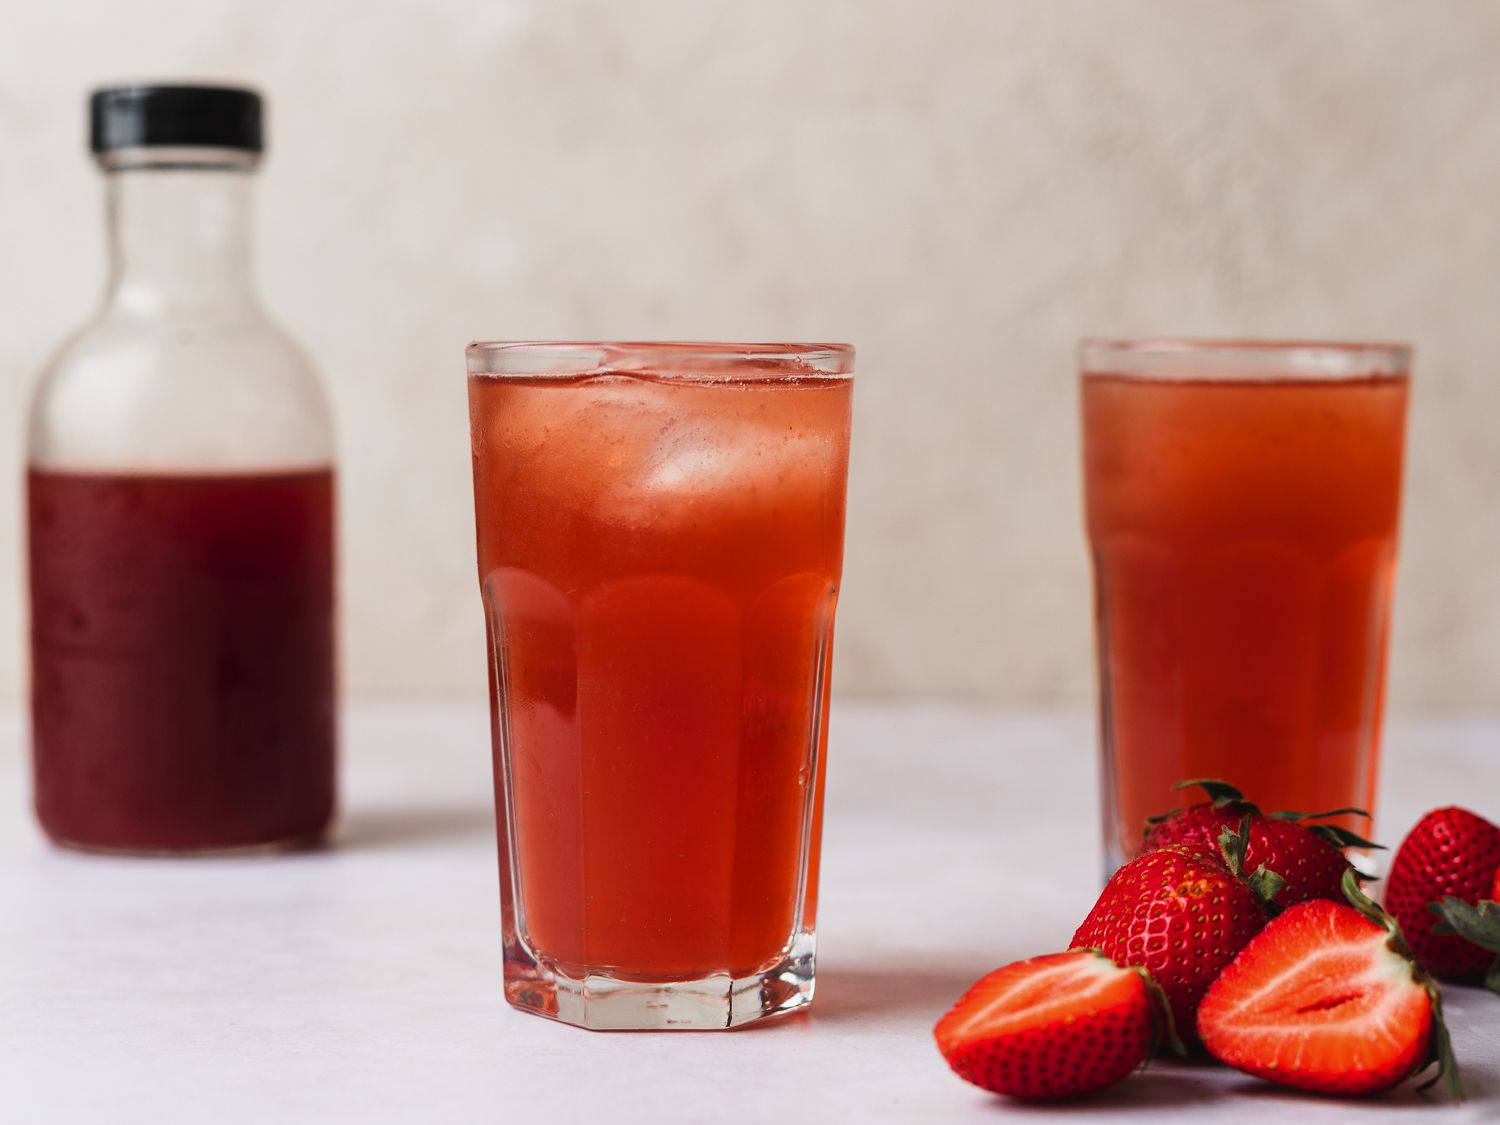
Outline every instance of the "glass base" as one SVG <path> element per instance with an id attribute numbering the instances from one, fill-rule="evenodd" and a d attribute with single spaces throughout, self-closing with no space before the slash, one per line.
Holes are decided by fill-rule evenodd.
<path id="1" fill-rule="evenodd" d="M 87 843 L 59 837 L 48 837 L 53 844 L 69 851 L 106 856 L 152 858 L 227 858 L 279 855 L 285 853 L 318 850 L 327 844 L 327 832 L 317 832 L 258 843 L 235 845 L 191 847 L 116 846 Z"/>
<path id="2" fill-rule="evenodd" d="M 814 990 L 814 934 L 800 933 L 783 959 L 761 972 L 738 978 L 724 972 L 697 979 L 656 982 L 625 980 L 604 974 L 590 974 L 577 979 L 524 954 L 506 956 L 504 992 L 509 1003 L 518 1009 L 591 1030 L 726 1030 L 793 1013 L 810 1005 Z"/>

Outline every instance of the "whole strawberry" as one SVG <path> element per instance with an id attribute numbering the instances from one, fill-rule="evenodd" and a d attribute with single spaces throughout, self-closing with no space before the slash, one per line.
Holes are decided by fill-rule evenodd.
<path id="1" fill-rule="evenodd" d="M 1494 953 L 1456 934 L 1434 930 L 1439 921 L 1429 909 L 1449 896 L 1472 906 L 1495 892 L 1500 860 L 1500 827 L 1472 812 L 1455 806 L 1429 811 L 1408 834 L 1395 855 L 1384 889 L 1385 908 L 1397 919 L 1416 958 L 1435 976 L 1458 983 L 1481 983 L 1494 960 Z"/>
<path id="2" fill-rule="evenodd" d="M 1090 949 L 1030 958 L 993 971 L 971 987 L 933 1029 L 939 1049 L 956 1074 L 986 1090 L 1028 1100 L 1048 1101 L 1082 1096 L 1118 1082 L 1143 1064 L 1166 1024 L 1159 992 L 1139 970 L 1120 968 Z"/>
<path id="3" fill-rule="evenodd" d="M 1375 845 L 1335 825 L 1306 823 L 1310 820 L 1349 813 L 1364 815 L 1361 810 L 1345 809 L 1315 814 L 1284 812 L 1265 814 L 1236 788 L 1219 780 L 1200 780 L 1180 783 L 1176 788 L 1200 787 L 1210 799 L 1152 820 L 1147 827 L 1142 851 L 1172 844 L 1208 854 L 1217 854 L 1219 837 L 1225 829 L 1238 827 L 1249 817 L 1244 867 L 1250 871 L 1262 866 L 1277 873 L 1286 883 L 1274 899 L 1275 905 L 1283 908 L 1303 901 L 1324 898 L 1342 902 L 1341 882 L 1350 865 L 1342 850 L 1349 846 L 1371 847 Z"/>
<path id="4" fill-rule="evenodd" d="M 1113 875 L 1093 908 L 1072 939 L 1071 948 L 1095 948 L 1117 964 L 1145 969 L 1166 994 L 1177 1029 L 1185 1036 L 1193 1031 L 1198 1004 L 1209 985 L 1266 923 L 1268 914 L 1262 900 L 1225 860 L 1175 846 L 1168 846 L 1143 854 L 1123 866 Z"/>

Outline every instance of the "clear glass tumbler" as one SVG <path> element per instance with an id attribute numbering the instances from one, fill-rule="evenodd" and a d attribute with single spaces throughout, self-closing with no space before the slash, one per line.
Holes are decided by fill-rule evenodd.
<path id="1" fill-rule="evenodd" d="M 488 628 L 501 880 L 506 997 L 518 1008 L 590 1028 L 725 1028 L 792 1011 L 811 1002 L 814 980 L 814 930 L 832 631 L 841 570 L 852 385 L 852 349 L 844 345 L 609 343 L 476 343 L 467 350 L 480 583 Z"/>
<path id="2" fill-rule="evenodd" d="M 1395 569 L 1410 350 L 1398 345 L 1106 339 L 1081 345 L 1084 488 L 1095 579 L 1107 872 L 1139 850 L 1145 819 L 1193 799 L 1171 791 L 1179 780 L 1214 777 L 1234 783 L 1267 810 L 1374 809 L 1388 629 Z M 1367 834 L 1370 825 L 1345 818 L 1350 827 Z"/>

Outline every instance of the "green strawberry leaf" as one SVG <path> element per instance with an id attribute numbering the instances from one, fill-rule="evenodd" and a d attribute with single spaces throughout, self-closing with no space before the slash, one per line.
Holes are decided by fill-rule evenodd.
<path id="1" fill-rule="evenodd" d="M 1377 850 L 1386 850 L 1383 846 L 1375 843 L 1339 826 L 1327 824 L 1308 825 L 1310 831 L 1339 849 L 1358 848 Z"/>
<path id="2" fill-rule="evenodd" d="M 1163 814 L 1147 817 L 1143 831 L 1143 838 L 1148 837 L 1153 829 L 1159 825 L 1170 820 L 1185 810 L 1181 808 L 1175 808 Z"/>
<path id="3" fill-rule="evenodd" d="M 1308 829 L 1338 849 L 1354 848 L 1386 850 L 1381 846 L 1339 825 L 1325 824 L 1309 824 Z M 1268 814 L 1270 818 L 1296 823 L 1312 820 L 1318 820 L 1343 815 L 1353 815 L 1369 820 L 1371 815 L 1365 810 L 1353 807 L 1347 807 L 1323 812 L 1309 813 L 1290 811 L 1279 811 Z"/>
<path id="4" fill-rule="evenodd" d="M 1192 779 L 1182 781 L 1173 786 L 1174 792 L 1194 787 L 1201 788 L 1215 809 L 1220 809 L 1231 804 L 1247 804 L 1240 790 L 1224 781 L 1216 779 Z"/>
<path id="5" fill-rule="evenodd" d="M 1325 819 L 1343 815 L 1352 815 L 1361 817 L 1367 820 L 1371 819 L 1370 813 L 1366 810 L 1354 807 L 1347 807 L 1320 812 L 1302 812 L 1286 810 L 1274 812 L 1267 815 L 1275 818 L 1290 821 L 1299 821 L 1311 819 Z"/>
<path id="6" fill-rule="evenodd" d="M 1262 864 L 1245 879 L 1259 899 L 1267 905 L 1274 905 L 1276 898 L 1286 885 L 1286 879 Z"/>
<path id="7" fill-rule="evenodd" d="M 1455 934 L 1487 950 L 1500 953 L 1500 903 L 1484 900 L 1475 905 L 1453 896 L 1447 896 L 1440 901 L 1428 904 L 1428 910 L 1440 918 L 1440 923 L 1434 926 L 1433 932 L 1443 934 Z"/>
<path id="8" fill-rule="evenodd" d="M 1427 908 L 1441 919 L 1433 928 L 1435 934 L 1455 935 L 1491 952 L 1500 953 L 1500 903 L 1484 899 L 1476 906 L 1452 896 L 1447 896 L 1440 902 L 1430 903 Z M 1500 994 L 1500 957 L 1488 969 L 1484 987 Z"/>

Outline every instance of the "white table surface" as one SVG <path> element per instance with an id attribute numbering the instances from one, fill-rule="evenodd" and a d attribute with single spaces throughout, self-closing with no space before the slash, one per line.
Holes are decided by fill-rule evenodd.
<path id="1" fill-rule="evenodd" d="M 345 814 L 334 848 L 275 859 L 129 860 L 72 854 L 48 848 L 29 816 L 22 722 L 0 715 L 0 1116 L 10 1122 L 639 1122 L 990 1122 L 1007 1118 L 1238 1121 L 1267 1110 L 1280 1122 L 1369 1121 L 1385 1115 L 1449 1122 L 1500 1121 L 1500 998 L 1476 990 L 1448 989 L 1447 1008 L 1471 1100 L 1456 1111 L 1407 1091 L 1373 1102 L 1340 1102 L 1297 1096 L 1208 1065 L 1158 1064 L 1101 1097 L 1069 1108 L 1034 1109 L 988 1096 L 951 1076 L 930 1042 L 930 1024 L 974 978 L 1005 961 L 1064 947 L 1097 892 L 1093 728 L 1086 716 L 1013 715 L 948 706 L 837 705 L 831 742 L 817 1002 L 810 1014 L 739 1033 L 592 1033 L 519 1014 L 503 1003 L 486 718 L 479 709 L 356 708 L 345 726 Z M 1461 800 L 1500 815 L 1500 721 L 1397 722 L 1389 732 L 1381 840 L 1391 844 L 1425 808 Z"/>

